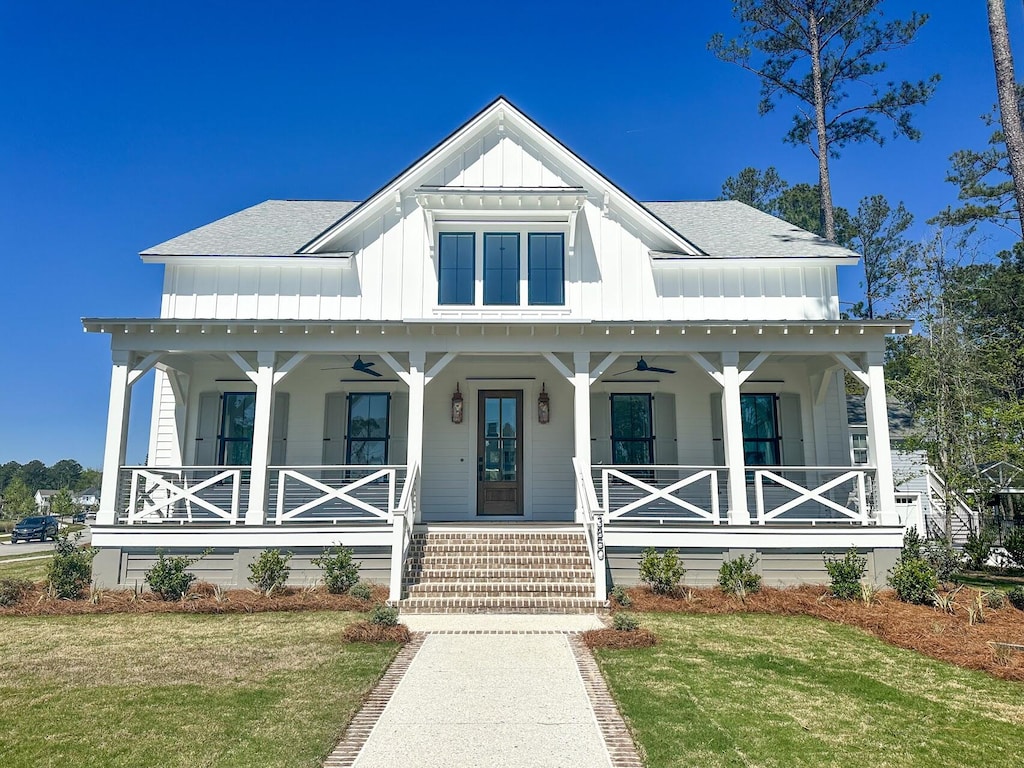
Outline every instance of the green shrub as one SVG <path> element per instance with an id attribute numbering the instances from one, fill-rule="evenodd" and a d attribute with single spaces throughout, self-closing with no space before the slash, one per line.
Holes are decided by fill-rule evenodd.
<path id="1" fill-rule="evenodd" d="M 382 603 L 375 606 L 371 612 L 369 619 L 370 623 L 378 626 L 387 627 L 397 626 L 398 622 L 399 612 L 397 608 Z"/>
<path id="2" fill-rule="evenodd" d="M 623 586 L 616 585 L 611 591 L 610 597 L 621 607 L 629 607 L 632 603 L 631 599 Z"/>
<path id="3" fill-rule="evenodd" d="M 631 632 L 638 630 L 640 625 L 638 620 L 633 614 L 627 613 L 619 612 L 614 614 L 613 619 L 613 627 L 615 630 Z"/>
<path id="4" fill-rule="evenodd" d="M 995 533 L 990 527 L 979 532 L 971 531 L 968 535 L 963 550 L 967 567 L 972 570 L 982 570 L 987 563 L 993 546 L 995 542 Z"/>
<path id="5" fill-rule="evenodd" d="M 269 597 L 275 592 L 283 589 L 291 570 L 288 564 L 292 556 L 291 552 L 282 553 L 276 549 L 263 550 L 255 561 L 249 565 L 250 574 L 249 581 L 263 594 Z"/>
<path id="6" fill-rule="evenodd" d="M 835 597 L 845 600 L 853 600 L 861 596 L 860 582 L 866 571 L 866 558 L 858 556 L 856 549 L 850 549 L 842 559 L 825 556 L 825 566 L 831 580 L 830 591 Z"/>
<path id="7" fill-rule="evenodd" d="M 324 582 L 328 591 L 333 594 L 345 594 L 359 581 L 359 568 L 361 563 L 353 562 L 351 549 L 339 545 L 330 549 L 326 549 L 322 555 L 311 560 L 312 564 L 324 571 Z"/>
<path id="8" fill-rule="evenodd" d="M 20 601 L 32 588 L 32 582 L 23 579 L 7 578 L 2 578 L 0 581 L 0 606 L 6 607 L 14 605 Z"/>
<path id="9" fill-rule="evenodd" d="M 654 548 L 648 548 L 644 552 L 639 565 L 639 571 L 640 579 L 649 586 L 657 594 L 670 594 L 675 591 L 685 573 L 685 569 L 679 560 L 675 549 L 669 549 L 659 556 Z"/>
<path id="10" fill-rule="evenodd" d="M 1017 585 L 1007 591 L 1006 595 L 1011 605 L 1020 610 L 1024 611 L 1024 586 Z"/>
<path id="11" fill-rule="evenodd" d="M 993 588 L 984 593 L 984 600 L 986 605 L 989 609 L 996 610 L 1002 609 L 1006 603 L 1006 593 L 997 588 Z"/>
<path id="12" fill-rule="evenodd" d="M 350 596 L 362 600 L 370 600 L 372 596 L 372 585 L 366 582 L 358 582 L 349 589 Z"/>
<path id="13" fill-rule="evenodd" d="M 97 550 L 90 547 L 79 547 L 77 543 L 82 535 L 77 533 L 74 540 L 69 540 L 68 531 L 64 530 L 57 533 L 53 557 L 48 565 L 47 572 L 49 590 L 54 596 L 64 599 L 80 599 L 82 591 L 91 583 L 91 565 Z"/>
<path id="14" fill-rule="evenodd" d="M 157 550 L 158 559 L 152 568 L 146 572 L 144 579 L 149 585 L 153 592 L 159 595 L 164 600 L 179 600 L 187 594 L 197 576 L 187 572 L 188 567 L 200 560 L 202 556 L 192 558 L 184 555 L 167 557 L 163 551 Z"/>
<path id="15" fill-rule="evenodd" d="M 938 580 L 943 583 L 951 582 L 953 577 L 962 571 L 963 565 L 963 557 L 944 540 L 928 540 L 922 548 L 922 557 L 929 565 L 935 573 Z"/>
<path id="16" fill-rule="evenodd" d="M 901 601 L 916 604 L 931 604 L 933 593 L 938 590 L 938 581 L 935 573 L 929 564 L 922 557 L 915 558 L 901 559 L 890 572 L 889 581 Z"/>
<path id="17" fill-rule="evenodd" d="M 732 594 L 742 598 L 748 594 L 759 591 L 761 587 L 761 575 L 754 571 L 758 558 L 754 555 L 742 555 L 737 558 L 724 561 L 719 570 L 718 583 L 721 589 L 728 594 Z"/>
<path id="18" fill-rule="evenodd" d="M 1015 527 L 1003 537 L 1003 545 L 1013 563 L 1018 567 L 1024 568 L 1024 527 Z"/>
<path id="19" fill-rule="evenodd" d="M 920 536 L 917 531 L 916 527 L 911 526 L 906 528 L 904 533 L 900 558 L 901 561 L 905 560 L 918 559 L 922 558 L 922 541 Z"/>

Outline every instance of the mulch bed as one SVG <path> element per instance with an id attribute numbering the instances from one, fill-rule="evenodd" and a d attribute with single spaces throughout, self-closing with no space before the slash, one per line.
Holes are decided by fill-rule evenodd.
<path id="1" fill-rule="evenodd" d="M 627 631 L 608 628 L 597 630 L 589 630 L 581 633 L 581 639 L 590 649 L 601 648 L 619 649 L 653 647 L 657 642 L 657 638 L 651 631 L 642 628 Z"/>
<path id="2" fill-rule="evenodd" d="M 949 615 L 929 606 L 912 605 L 899 601 L 891 590 L 882 591 L 874 604 L 867 605 L 860 601 L 844 601 L 833 598 L 824 586 L 801 586 L 786 588 L 765 588 L 742 601 L 715 588 L 686 589 L 676 596 L 656 595 L 644 587 L 627 590 L 632 602 L 631 609 L 639 611 L 715 614 L 749 613 L 811 616 L 860 628 L 885 642 L 970 669 L 982 670 L 1002 679 L 1024 681 L 1024 653 L 997 653 L 989 643 L 1024 643 L 1024 612 L 1009 605 L 997 610 L 986 609 L 984 623 L 969 624 L 967 606 L 977 592 L 965 589 L 957 595 L 954 615 Z"/>
<path id="3" fill-rule="evenodd" d="M 369 642 L 373 643 L 384 642 L 390 642 L 407 643 L 412 638 L 407 626 L 403 624 L 392 626 L 382 626 L 363 621 L 359 621 L 346 626 L 342 632 L 342 638 L 349 642 Z"/>
<path id="4" fill-rule="evenodd" d="M 0 608 L 0 615 L 39 616 L 131 613 L 161 613 L 232 614 L 289 611 L 369 611 L 375 604 L 387 601 L 388 591 L 383 587 L 374 587 L 371 600 L 363 600 L 347 595 L 330 594 L 325 588 L 288 588 L 269 597 L 253 590 L 237 589 L 218 592 L 213 585 L 200 582 L 194 585 L 184 600 L 163 601 L 157 594 L 147 591 L 137 593 L 132 590 L 102 590 L 92 595 L 83 592 L 83 599 L 75 600 L 58 599 L 48 596 L 43 585 L 37 584 L 15 605 Z"/>

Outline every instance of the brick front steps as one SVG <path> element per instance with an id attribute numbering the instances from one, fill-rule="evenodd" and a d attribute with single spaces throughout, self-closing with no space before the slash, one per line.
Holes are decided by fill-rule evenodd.
<path id="1" fill-rule="evenodd" d="M 583 532 L 429 532 L 415 534 L 411 544 L 403 582 L 404 599 L 399 604 L 403 613 L 592 613 L 604 609 L 604 603 L 594 599 L 594 580 Z"/>

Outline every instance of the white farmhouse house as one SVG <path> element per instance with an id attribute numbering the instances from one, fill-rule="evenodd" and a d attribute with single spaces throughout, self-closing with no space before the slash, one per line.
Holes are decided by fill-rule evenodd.
<path id="1" fill-rule="evenodd" d="M 857 264 L 857 254 L 735 201 L 638 203 L 506 100 L 498 98 L 362 203 L 272 200 L 238 212 L 142 252 L 143 262 L 164 266 L 164 289 L 158 318 L 84 318 L 86 331 L 110 334 L 113 360 L 101 506 L 93 532 L 95 580 L 106 585 L 139 583 L 156 550 L 210 553 L 195 567 L 204 579 L 245 585 L 251 560 L 267 547 L 292 551 L 293 579 L 314 580 L 308 559 L 338 541 L 355 549 L 366 578 L 390 585 L 392 599 L 408 607 L 506 607 L 584 607 L 602 601 L 611 583 L 634 583 L 643 548 L 678 548 L 694 584 L 713 580 L 722 559 L 755 552 L 767 583 L 823 581 L 823 555 L 855 547 L 868 556 L 871 578 L 882 581 L 900 546 L 904 521 L 895 503 L 882 364 L 885 334 L 908 332 L 908 323 L 840 320 L 836 268 Z M 131 386 L 156 368 L 148 466 L 124 466 Z M 843 375 L 854 375 L 867 389 L 865 461 L 852 463 Z M 446 540 L 451 551 L 487 551 L 485 568 L 464 583 L 443 574 L 457 566 L 430 551 Z M 547 542 L 529 554 L 499 555 L 529 542 Z"/>

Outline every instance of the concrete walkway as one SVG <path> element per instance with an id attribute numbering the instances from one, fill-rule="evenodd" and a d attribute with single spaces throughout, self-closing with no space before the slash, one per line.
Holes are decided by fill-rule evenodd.
<path id="1" fill-rule="evenodd" d="M 424 616 L 411 615 L 402 618 L 411 630 L 428 633 L 353 764 L 359 768 L 492 766 L 498 768 L 583 766 L 608 768 L 612 762 L 566 633 L 603 626 L 595 616 L 488 616 L 484 615 Z"/>

